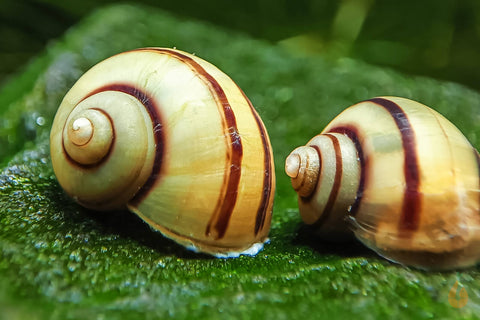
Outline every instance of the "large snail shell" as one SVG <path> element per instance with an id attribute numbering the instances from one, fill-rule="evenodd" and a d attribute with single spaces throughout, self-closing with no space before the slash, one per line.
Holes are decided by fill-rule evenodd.
<path id="1" fill-rule="evenodd" d="M 60 184 L 70 196 L 86 207 L 103 210 L 126 207 L 137 214 L 151 226 L 165 235 L 190 248 L 220 256 L 233 256 L 243 253 L 255 254 L 262 246 L 269 232 L 275 184 L 273 157 L 268 135 L 261 119 L 244 93 L 232 80 L 213 65 L 195 56 L 174 49 L 146 48 L 118 54 L 98 64 L 83 75 L 67 94 L 57 112 L 51 132 L 51 154 L 54 170 Z"/>
<path id="2" fill-rule="evenodd" d="M 299 196 L 298 200 L 301 216 L 306 223 L 315 225 L 318 233 L 325 238 L 336 240 L 348 238 L 352 228 L 357 238 L 381 255 L 393 261 L 426 269 L 444 269 L 472 266 L 480 260 L 480 228 L 479 157 L 477 152 L 455 126 L 437 112 L 415 101 L 394 97 L 383 97 L 361 102 L 347 109 L 339 115 L 317 136 L 308 142 L 306 146 L 295 149 L 286 160 L 286 172 L 292 179 L 292 184 Z"/>

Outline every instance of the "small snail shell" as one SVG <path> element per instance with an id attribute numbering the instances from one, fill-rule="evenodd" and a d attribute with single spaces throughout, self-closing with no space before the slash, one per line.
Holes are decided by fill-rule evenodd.
<path id="1" fill-rule="evenodd" d="M 480 260 L 479 159 L 478 153 L 456 127 L 436 111 L 412 100 L 394 97 L 383 97 L 361 102 L 347 109 L 339 115 L 318 135 L 309 141 L 305 146 L 295 149 L 286 160 L 285 170 L 292 180 L 292 185 L 298 194 L 299 211 L 305 223 L 314 225 L 320 237 L 336 240 L 347 239 L 351 234 L 350 228 L 357 238 L 373 250 L 390 260 L 424 269 L 446 269 L 473 266 Z"/>
<path id="2" fill-rule="evenodd" d="M 137 214 L 153 228 L 181 244 L 193 249 L 219 256 L 236 256 L 241 253 L 254 254 L 261 249 L 269 231 L 275 184 L 273 157 L 267 132 L 258 114 L 240 88 L 226 75 L 209 63 L 195 56 L 177 50 L 160 48 L 145 48 L 118 54 L 98 64 L 83 75 L 67 94 L 57 112 L 51 132 L 51 154 L 54 171 L 60 184 L 69 195 L 86 207 L 103 210 L 127 207 Z"/>

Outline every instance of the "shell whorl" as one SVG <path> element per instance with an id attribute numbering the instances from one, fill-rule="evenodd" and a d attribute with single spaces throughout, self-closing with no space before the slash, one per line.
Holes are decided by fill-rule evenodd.
<path id="1" fill-rule="evenodd" d="M 382 97 L 365 101 L 348 108 L 333 120 L 319 135 L 308 142 L 307 146 L 319 149 L 320 169 L 314 193 L 306 197 L 299 194 L 299 209 L 305 223 L 315 225 L 320 235 L 331 240 L 342 239 L 351 229 L 359 240 L 385 257 L 405 264 L 428 268 L 437 263 L 436 268 L 448 268 L 454 266 L 466 266 L 480 260 L 480 252 L 472 253 L 472 248 L 480 242 L 479 192 L 480 188 L 478 153 L 455 126 L 432 109 L 411 100 L 394 97 Z M 337 145 L 337 152 L 329 152 L 319 140 L 330 141 L 333 137 L 347 139 Z M 330 158 L 330 170 L 337 173 L 322 180 L 322 175 L 327 175 L 325 158 Z M 351 187 L 347 194 L 342 194 L 343 187 Z M 348 157 L 343 156 L 346 149 L 351 151 Z M 353 173 L 352 180 L 344 177 Z M 297 183 L 291 179 L 294 187 Z M 336 207 L 340 209 L 327 210 Z"/>
<path id="2" fill-rule="evenodd" d="M 57 176 L 63 188 L 73 197 L 84 206 L 104 210 L 125 206 L 125 199 L 132 199 L 146 183 L 156 161 L 155 157 L 161 149 L 161 142 L 158 149 L 154 147 L 159 138 L 153 131 L 151 118 L 143 102 L 141 97 L 136 97 L 140 91 L 128 90 L 128 86 L 105 86 L 86 93 L 69 108 L 63 108 L 52 130 L 52 162 Z M 112 171 L 119 173 L 112 176 Z M 64 101 L 67 105 L 69 100 Z"/>
<path id="3" fill-rule="evenodd" d="M 319 153 L 318 148 L 307 146 L 303 147 L 300 147 L 294 150 L 288 157 L 285 164 L 285 170 L 287 174 L 292 180 L 292 185 L 295 190 L 302 197 L 309 197 L 314 191 L 319 178 L 320 164 Z"/>
<path id="4" fill-rule="evenodd" d="M 114 136 L 113 125 L 110 118 L 100 110 L 90 109 L 79 115 L 74 116 L 67 124 L 64 130 L 63 143 L 65 152 L 72 160 L 80 165 L 92 165 L 97 164 L 105 158 L 111 149 Z"/>
<path id="5" fill-rule="evenodd" d="M 344 220 L 346 212 L 351 211 L 356 199 L 356 193 L 360 178 L 360 163 L 358 158 L 356 145 L 345 135 L 338 133 L 326 133 L 315 137 L 308 142 L 306 146 L 295 149 L 286 159 L 286 171 L 291 171 L 289 175 L 292 180 L 292 185 L 299 195 L 299 208 L 305 223 L 316 225 L 321 236 L 330 240 L 337 240 L 348 239 L 349 231 Z"/>
<path id="6" fill-rule="evenodd" d="M 220 253 L 246 250 L 255 243 L 264 241 L 269 231 L 275 184 L 272 152 L 267 132 L 260 118 L 244 93 L 228 76 L 204 60 L 181 51 L 162 48 L 144 48 L 116 55 L 95 66 L 82 77 L 66 96 L 54 121 L 65 124 L 64 141 L 83 151 L 96 136 L 97 126 L 91 118 L 83 113 L 98 109 L 108 116 L 112 129 L 111 146 L 106 137 L 101 151 L 108 150 L 103 157 L 91 155 L 87 162 L 66 149 L 60 153 L 54 146 L 59 138 L 57 129 L 52 129 L 52 160 L 57 177 L 63 188 L 79 202 L 90 207 L 104 209 L 125 205 L 156 229 L 180 243 L 210 253 Z M 88 183 L 81 180 L 88 175 L 96 176 L 117 156 L 133 166 L 126 172 L 134 172 L 135 181 L 128 183 L 130 193 L 118 200 L 118 190 L 110 196 L 119 201 L 104 206 L 101 202 L 110 197 L 103 194 L 94 201 L 88 198 L 94 196 L 84 188 Z M 144 151 L 129 152 L 126 148 L 121 155 L 121 135 L 138 134 L 138 130 L 142 138 L 126 140 L 125 144 Z M 118 100 L 127 105 L 134 105 L 139 113 L 131 115 L 118 107 L 105 110 L 104 104 L 119 104 Z M 63 167 L 71 168 L 76 181 L 70 190 L 66 181 Z M 110 175 L 124 176 L 126 171 L 111 167 Z M 66 157 L 69 166 L 55 165 Z M 115 96 L 115 101 L 106 98 L 106 94 Z M 118 123 L 114 111 L 122 118 Z M 101 97 L 106 101 L 94 101 Z M 73 129 L 74 122 L 78 130 Z"/>

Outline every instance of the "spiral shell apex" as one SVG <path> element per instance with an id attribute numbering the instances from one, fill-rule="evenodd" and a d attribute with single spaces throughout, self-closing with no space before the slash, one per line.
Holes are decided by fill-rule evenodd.
<path id="1" fill-rule="evenodd" d="M 265 126 L 249 100 L 238 86 L 226 75 L 211 64 L 197 57 L 178 50 L 161 48 L 143 48 L 119 54 L 101 62 L 86 72 L 68 92 L 56 114 L 50 137 L 52 162 L 57 179 L 66 192 L 79 203 L 92 209 L 107 210 L 126 207 L 137 214 L 154 229 L 183 245 L 195 250 L 219 256 L 236 256 L 240 254 L 255 254 L 261 249 L 269 231 L 275 186 L 274 166 L 271 146 Z"/>
<path id="2" fill-rule="evenodd" d="M 480 162 L 478 153 L 454 125 L 437 112 L 415 101 L 396 97 L 381 97 L 359 103 L 347 109 L 335 118 L 320 134 L 309 141 L 305 146 L 295 149 L 286 160 L 286 173 L 292 178 L 292 185 L 298 194 L 299 209 L 305 223 L 313 225 L 319 236 L 329 240 L 341 241 L 354 235 L 362 242 L 382 256 L 399 263 L 424 269 L 449 269 L 473 266 L 480 261 L 480 189 L 479 174 Z"/>

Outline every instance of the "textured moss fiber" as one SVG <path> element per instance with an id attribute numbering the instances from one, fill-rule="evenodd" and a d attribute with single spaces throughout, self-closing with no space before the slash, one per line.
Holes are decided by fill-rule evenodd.
<path id="1" fill-rule="evenodd" d="M 311 238 L 302 226 L 296 205 L 296 198 L 283 171 L 283 162 L 289 151 L 320 131 L 336 114 L 353 103 L 379 95 L 394 95 L 412 98 L 435 108 L 454 122 L 476 147 L 480 146 L 480 95 L 460 85 L 404 75 L 349 59 L 327 60 L 321 57 L 305 56 L 281 47 L 209 25 L 176 17 L 154 9 L 120 5 L 99 10 L 67 33 L 27 66 L 24 72 L 0 90 L 0 319 L 157 319 L 170 317 L 178 319 L 322 319 L 429 318 L 479 319 L 480 310 L 480 268 L 442 273 L 418 271 L 387 262 L 359 244 L 333 245 Z M 81 74 L 94 64 L 115 53 L 143 46 L 176 47 L 207 59 L 229 74 L 245 91 L 264 119 L 273 144 L 278 182 L 270 241 L 256 257 L 241 257 L 237 259 L 216 259 L 190 252 L 152 231 L 145 223 L 129 212 L 99 213 L 84 209 L 65 196 L 54 177 L 49 158 L 48 135 L 54 113 L 65 92 Z M 459 310 L 448 303 L 448 291 L 457 280 L 468 291 L 469 303 Z"/>

